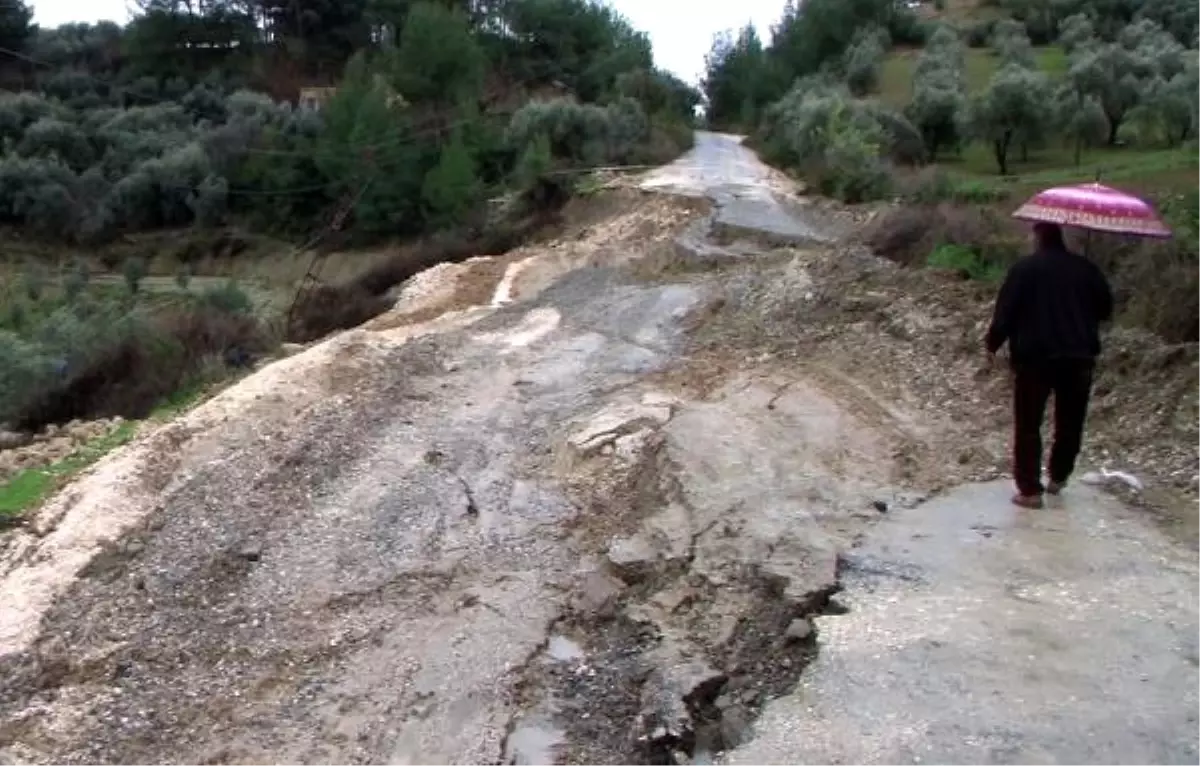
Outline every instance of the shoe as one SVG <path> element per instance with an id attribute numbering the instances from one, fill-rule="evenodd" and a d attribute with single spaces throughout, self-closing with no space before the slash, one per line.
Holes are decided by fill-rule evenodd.
<path id="1" fill-rule="evenodd" d="M 1046 492 L 1051 495 L 1057 496 L 1062 492 L 1066 485 L 1066 481 L 1060 482 L 1051 480 L 1046 487 Z"/>
<path id="2" fill-rule="evenodd" d="M 1028 495 L 1016 494 L 1011 499 L 1012 503 L 1017 506 L 1029 509 L 1041 509 L 1045 506 L 1042 496 L 1038 495 Z"/>

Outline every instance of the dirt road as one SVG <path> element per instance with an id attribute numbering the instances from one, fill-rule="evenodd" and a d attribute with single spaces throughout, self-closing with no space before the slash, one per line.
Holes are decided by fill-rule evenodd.
<path id="1" fill-rule="evenodd" d="M 693 268 L 701 256 L 759 257 L 755 236 L 813 249 L 837 230 L 730 137 L 702 133 L 692 154 L 644 179 L 645 187 L 709 197 L 706 252 L 698 254 L 695 203 L 649 194 L 540 245 L 427 282 L 406 308 L 277 363 L 105 461 L 46 507 L 0 554 L 0 762 L 683 762 L 771 760 L 916 760 L 923 752 L 980 761 L 1034 757 L 1108 760 L 1147 753 L 1170 760 L 1195 754 L 1196 664 L 1196 559 L 1115 504 L 1083 490 L 1036 522 L 1017 517 L 998 490 L 965 487 L 928 504 L 897 468 L 898 447 L 923 429 L 897 406 L 731 347 L 718 362 L 692 355 L 688 331 L 711 317 L 723 297 L 721 279 Z M 996 693 L 1023 696 L 1026 715 L 998 709 Z M 485 299 L 465 307 L 451 295 L 464 282 Z M 1095 630 L 1099 647 L 1063 639 L 1080 626 Z M 1020 744 L 1020 750 L 1000 749 L 980 731 Z M 818 290 L 799 267 L 791 287 Z M 1070 548 L 1079 524 L 1090 530 L 1081 549 Z M 476 283 L 483 272 L 497 283 L 491 296 Z M 1053 736 L 1037 710 L 1057 711 Z M 424 322 L 438 304 L 457 310 Z M 999 668 L 1022 668 L 1001 685 Z M 648 279 L 643 264 L 666 263 Z M 933 705 L 955 694 L 953 710 Z"/>

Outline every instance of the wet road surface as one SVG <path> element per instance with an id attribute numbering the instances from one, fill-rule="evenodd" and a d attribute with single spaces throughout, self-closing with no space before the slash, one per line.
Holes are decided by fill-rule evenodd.
<path id="1" fill-rule="evenodd" d="M 779 246 L 830 242 L 833 238 L 827 224 L 805 209 L 792 193 L 793 184 L 758 158 L 753 151 L 744 146 L 740 136 L 698 131 L 694 148 L 669 165 L 652 173 L 641 184 L 643 188 L 710 198 L 715 206 L 713 215 L 692 231 L 689 244 L 705 253 L 713 253 L 728 243 L 717 244 L 709 241 L 715 233 L 720 240 L 751 238 L 757 243 Z M 757 253 L 757 248 L 734 250 L 743 255 Z"/>
<path id="2" fill-rule="evenodd" d="M 1003 482 L 960 487 L 918 508 L 890 513 L 842 563 L 843 600 L 848 614 L 818 618 L 820 653 L 794 693 L 771 704 L 757 723 L 755 739 L 729 756 L 728 763 L 1197 763 L 1197 569 L 1195 555 L 1167 539 L 1142 516 L 1092 488 L 1076 485 L 1041 513 L 1016 509 L 1007 502 L 1012 489 Z"/>

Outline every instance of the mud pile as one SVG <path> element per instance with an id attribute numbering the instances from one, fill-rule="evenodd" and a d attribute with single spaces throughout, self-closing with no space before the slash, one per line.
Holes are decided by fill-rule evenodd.
<path id="1" fill-rule="evenodd" d="M 712 352 L 735 346 L 807 368 L 824 369 L 837 377 L 869 382 L 879 399 L 893 408 L 906 408 L 939 427 L 910 444 L 915 467 L 932 487 L 1005 475 L 1009 469 L 1010 380 L 1005 363 L 990 372 L 983 370 L 982 340 L 990 318 L 995 287 L 962 279 L 957 274 L 925 269 L 906 269 L 856 246 L 824 250 L 780 251 L 771 262 L 734 270 L 720 278 L 726 286 L 724 320 L 707 325 L 698 338 L 699 347 Z M 1170 345 L 1138 329 L 1115 327 L 1105 335 L 1081 462 L 1085 470 L 1104 468 L 1134 473 L 1147 487 L 1140 499 L 1156 507 L 1188 505 L 1194 517 L 1198 463 L 1197 344 Z"/>

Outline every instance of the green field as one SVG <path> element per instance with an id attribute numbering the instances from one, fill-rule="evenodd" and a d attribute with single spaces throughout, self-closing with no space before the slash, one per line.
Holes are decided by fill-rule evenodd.
<path id="1" fill-rule="evenodd" d="M 917 49 L 896 49 L 889 53 L 881 70 L 879 87 L 881 100 L 891 105 L 902 108 L 911 100 L 913 74 L 921 51 Z M 966 73 L 968 92 L 973 93 L 982 91 L 998 67 L 998 57 L 989 49 L 970 48 L 966 52 Z M 1035 55 L 1040 68 L 1053 77 L 1062 77 L 1067 71 L 1067 60 L 1065 52 L 1057 46 L 1035 48 Z"/>
<path id="2" fill-rule="evenodd" d="M 1031 151 L 1025 161 L 1018 150 L 1010 156 L 1010 177 L 999 177 L 994 159 L 987 145 L 976 143 L 965 147 L 959 156 L 939 156 L 939 165 L 965 181 L 1003 189 L 1017 198 L 1050 185 L 1087 182 L 1097 178 L 1137 193 L 1154 194 L 1195 189 L 1198 181 L 1196 149 L 1190 147 L 1167 149 L 1147 147 L 1097 148 L 1084 150 L 1077 166 L 1071 148 L 1055 144 Z M 897 108 L 903 108 L 911 99 L 913 74 L 920 50 L 905 49 L 889 52 L 881 73 L 879 99 Z M 977 93 L 985 87 L 998 66 L 998 58 L 988 49 L 968 49 L 966 53 L 966 74 L 969 93 Z M 1034 49 L 1040 68 L 1054 78 L 1065 76 L 1068 59 L 1061 48 L 1051 46 Z"/>
<path id="3" fill-rule="evenodd" d="M 940 158 L 939 165 L 966 181 L 983 183 L 992 188 L 1006 189 L 1014 196 L 1031 193 L 1048 186 L 1086 182 L 1098 179 L 1133 192 L 1154 194 L 1195 189 L 1197 182 L 1197 155 L 1193 149 L 1096 148 L 1083 151 L 1079 166 L 1075 165 L 1072 151 L 1066 148 L 1050 147 L 1030 152 L 1028 162 L 1021 161 L 1019 153 L 1011 161 L 1011 175 L 1004 177 L 997 175 L 995 162 L 986 146 L 976 143 L 964 148 L 961 157 L 948 156 Z"/>

